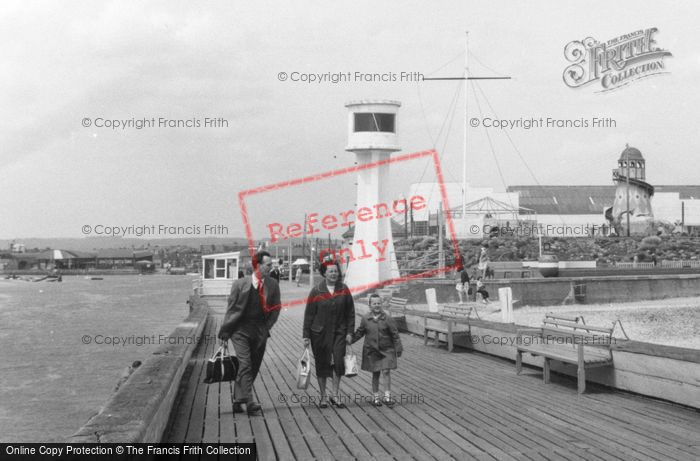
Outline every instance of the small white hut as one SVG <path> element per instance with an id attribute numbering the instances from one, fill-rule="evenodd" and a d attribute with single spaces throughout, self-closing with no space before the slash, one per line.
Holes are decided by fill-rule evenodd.
<path id="1" fill-rule="evenodd" d="M 227 252 L 229 253 L 210 254 L 202 256 L 202 268 L 201 295 L 206 296 L 224 296 L 230 293 L 233 281 L 238 279 L 239 271 L 242 267 L 241 262 L 240 252 Z"/>

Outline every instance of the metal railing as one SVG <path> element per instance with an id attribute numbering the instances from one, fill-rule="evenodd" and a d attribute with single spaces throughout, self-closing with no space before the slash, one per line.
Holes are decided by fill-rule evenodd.
<path id="1" fill-rule="evenodd" d="M 613 267 L 623 269 L 649 269 L 657 267 L 666 268 L 700 268 L 700 260 L 662 260 L 659 264 L 655 264 L 652 262 L 615 262 Z"/>
<path id="2" fill-rule="evenodd" d="M 636 262 L 638 263 L 630 262 L 615 262 L 614 267 L 622 269 L 647 269 L 654 268 L 654 262 Z"/>

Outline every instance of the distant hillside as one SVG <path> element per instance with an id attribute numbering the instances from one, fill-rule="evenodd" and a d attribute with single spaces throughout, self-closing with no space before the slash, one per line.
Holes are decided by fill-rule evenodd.
<path id="1" fill-rule="evenodd" d="M 0 250 L 8 249 L 12 242 L 24 244 L 27 251 L 35 248 L 42 249 L 46 248 L 82 251 L 90 251 L 98 249 L 119 248 L 152 248 L 156 246 L 185 246 L 199 249 L 201 245 L 246 245 L 246 238 L 174 238 L 152 239 L 109 237 L 87 237 L 85 238 L 36 238 L 0 239 Z"/>

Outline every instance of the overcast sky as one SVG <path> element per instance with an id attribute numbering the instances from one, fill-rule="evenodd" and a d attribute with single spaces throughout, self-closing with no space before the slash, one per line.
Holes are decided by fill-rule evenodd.
<path id="1" fill-rule="evenodd" d="M 501 191 L 514 184 L 611 184 L 611 171 L 626 142 L 642 151 L 647 161 L 647 179 L 653 184 L 699 184 L 698 144 L 700 55 L 699 7 L 693 2 L 569 2 L 359 1 L 342 2 L 212 2 L 3 2 L 0 6 L 0 39 L 3 45 L 0 73 L 0 238 L 45 237 L 80 237 L 82 225 L 226 225 L 230 236 L 243 236 L 237 193 L 241 190 L 353 165 L 355 155 L 344 151 L 347 138 L 347 100 L 380 97 L 402 101 L 397 124 L 402 153 L 438 148 L 447 181 L 461 181 L 464 104 L 461 82 L 305 83 L 279 80 L 279 73 L 367 72 L 378 73 L 422 72 L 426 77 L 461 76 L 464 65 L 465 31 L 469 31 L 470 73 L 477 76 L 512 76 L 511 80 L 483 81 L 469 91 L 469 117 L 586 119 L 611 116 L 616 122 L 616 128 L 518 129 L 504 131 L 469 128 L 469 184 Z M 601 41 L 656 26 L 656 45 L 674 54 L 665 60 L 667 74 L 643 79 L 611 93 L 598 93 L 599 83 L 572 90 L 562 82 L 565 45 L 590 36 Z M 323 206 L 341 211 L 355 204 L 354 177 L 341 177 L 288 195 L 280 192 L 259 198 L 248 211 L 262 222 L 294 219 Z M 148 119 L 161 117 L 174 120 L 227 119 L 228 127 L 113 129 L 94 127 L 96 119 Z M 433 171 L 417 164 L 392 176 L 391 191 L 407 191 L 409 183 L 434 179 Z M 83 118 L 91 118 L 91 126 L 83 127 Z"/>

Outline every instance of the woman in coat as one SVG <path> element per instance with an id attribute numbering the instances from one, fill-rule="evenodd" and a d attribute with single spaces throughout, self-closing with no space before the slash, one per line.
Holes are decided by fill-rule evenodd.
<path id="1" fill-rule="evenodd" d="M 391 396 L 391 377 L 390 370 L 397 368 L 397 359 L 402 353 L 402 345 L 398 330 L 393 319 L 382 310 L 382 301 L 378 294 L 372 294 L 369 298 L 370 312 L 363 317 L 360 325 L 351 338 L 353 343 L 364 336 L 365 338 L 362 355 L 362 369 L 373 373 L 372 380 L 372 389 L 374 396 L 373 405 L 381 406 L 382 402 L 389 407 L 395 403 Z M 381 374 L 384 378 L 385 388 L 384 398 L 380 401 L 379 392 L 379 380 Z"/>
<path id="2" fill-rule="evenodd" d="M 344 360 L 346 349 L 346 344 L 353 332 L 355 324 L 355 315 L 354 302 L 348 287 L 341 282 L 341 275 L 339 262 L 329 261 L 321 264 L 320 271 L 323 279 L 317 286 L 313 287 L 308 296 L 304 317 L 303 334 L 304 347 L 311 345 L 314 357 L 317 378 L 321 395 L 319 407 L 327 408 L 326 386 L 327 378 L 332 377 L 333 388 L 330 403 L 339 408 L 345 408 L 345 404 L 340 399 L 339 389 L 341 377 L 345 374 Z"/>

